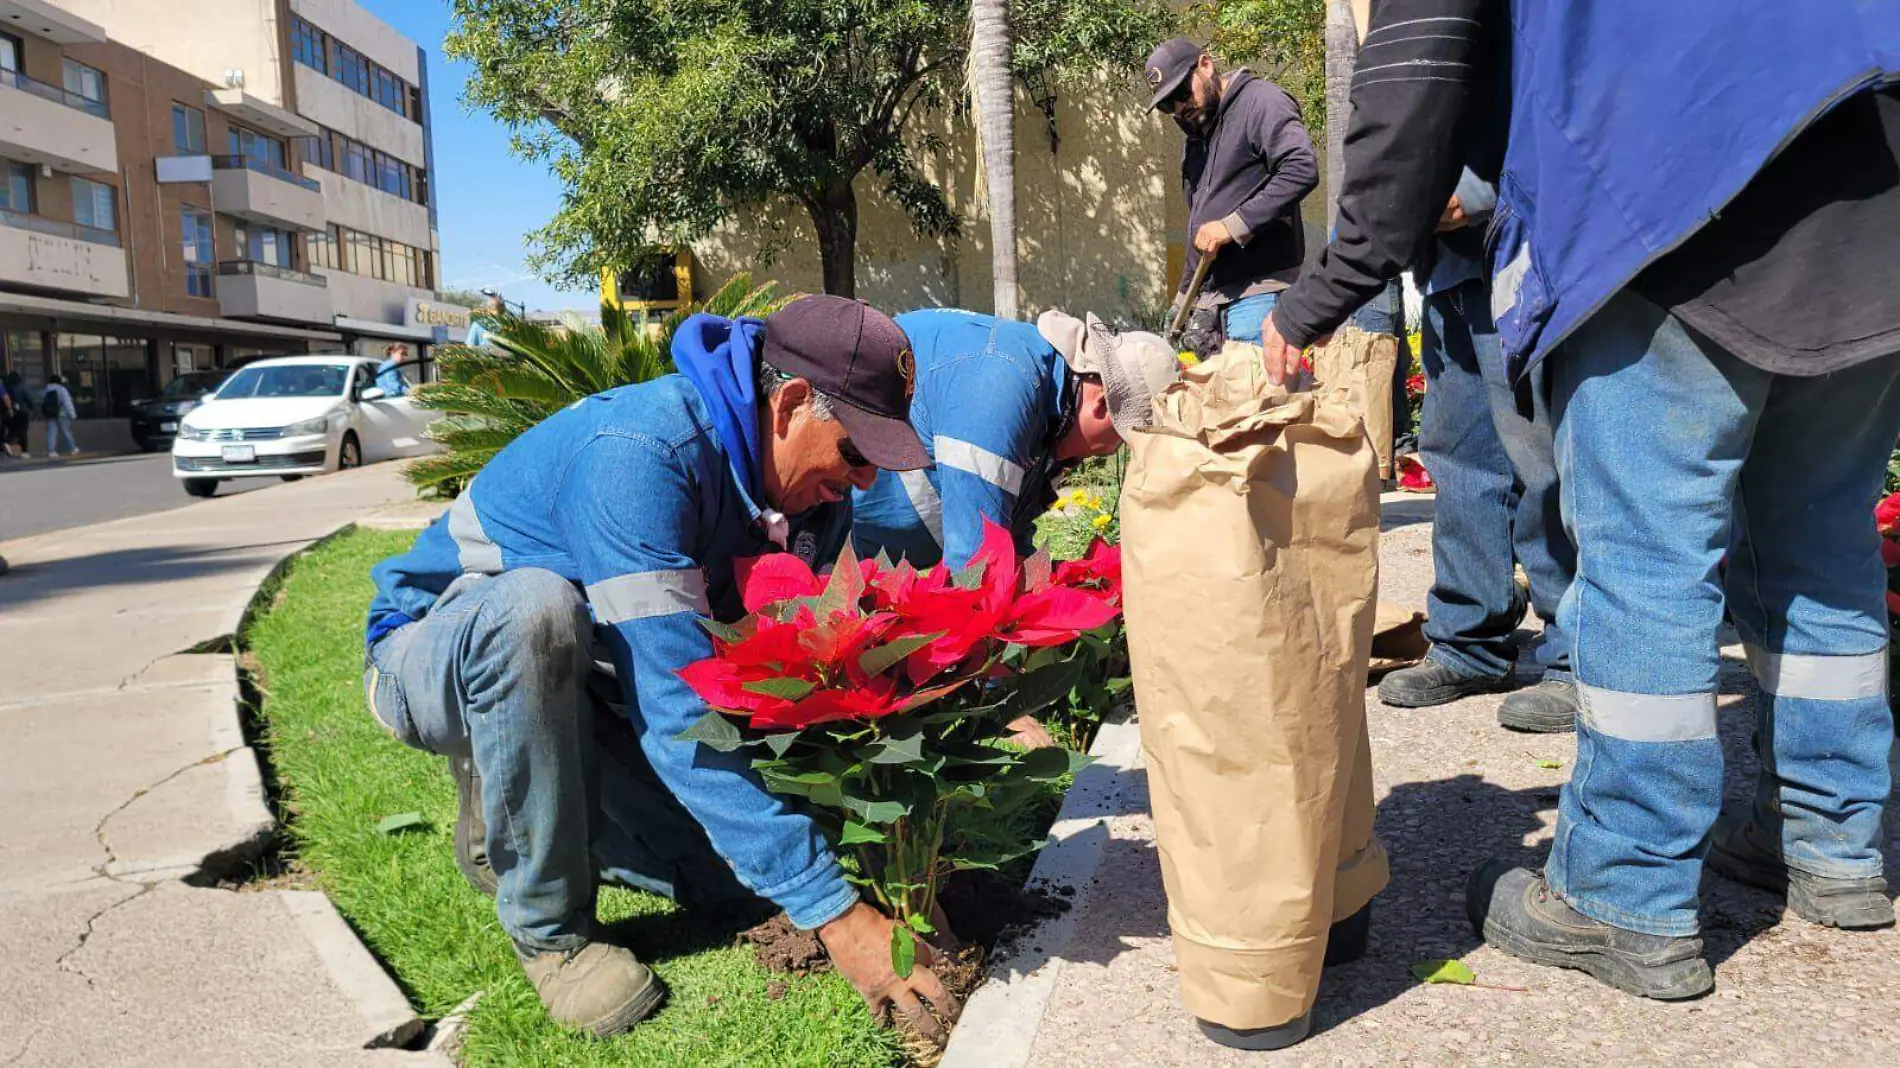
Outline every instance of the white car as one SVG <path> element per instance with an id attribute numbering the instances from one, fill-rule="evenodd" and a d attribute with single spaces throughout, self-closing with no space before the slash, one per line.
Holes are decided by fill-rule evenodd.
<path id="1" fill-rule="evenodd" d="M 172 446 L 173 472 L 190 495 L 209 498 L 223 479 L 276 476 L 290 482 L 305 475 L 358 467 L 363 463 L 435 452 L 440 447 L 426 437 L 423 430 L 442 413 L 416 408 L 409 396 L 388 397 L 375 383 L 379 360 L 345 355 L 315 355 L 262 360 L 243 366 L 183 418 Z"/>

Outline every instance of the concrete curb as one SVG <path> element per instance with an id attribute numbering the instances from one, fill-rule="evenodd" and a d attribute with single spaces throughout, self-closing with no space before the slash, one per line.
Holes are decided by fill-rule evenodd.
<path id="1" fill-rule="evenodd" d="M 316 891 L 279 891 L 278 897 L 323 963 L 333 982 L 352 1000 L 363 1022 L 362 1047 L 367 1048 L 405 1047 L 421 1030 L 424 1025 L 400 990 L 323 893 Z"/>
<path id="2" fill-rule="evenodd" d="M 1140 763 L 1140 728 L 1131 720 L 1103 724 L 1089 753 L 1095 761 L 1078 773 L 1027 883 L 1059 894 L 1067 887 L 1072 908 L 1037 925 L 996 948 L 987 979 L 970 998 L 948 1044 L 940 1068 L 1021 1068 L 1028 1065 L 1037 1033 L 1072 940 L 1076 914 L 1090 892 L 1110 836 L 1107 819 L 1129 812 L 1133 793 L 1130 774 Z"/>

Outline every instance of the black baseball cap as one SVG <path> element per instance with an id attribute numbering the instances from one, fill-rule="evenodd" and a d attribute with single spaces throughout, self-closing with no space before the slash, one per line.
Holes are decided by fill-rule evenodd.
<path id="1" fill-rule="evenodd" d="M 892 319 L 861 301 L 830 295 L 810 295 L 795 300 L 766 319 L 761 359 L 776 370 L 808 381 L 813 389 L 836 401 L 835 414 L 862 456 L 880 469 L 898 471 L 922 469 L 931 465 L 931 458 L 909 421 L 909 408 L 916 380 L 915 360 L 908 338 Z"/>
<path id="2" fill-rule="evenodd" d="M 1205 49 L 1188 37 L 1182 36 L 1165 41 L 1151 52 L 1145 63 L 1145 76 L 1148 85 L 1153 92 L 1149 110 L 1156 109 L 1175 92 L 1190 75 Z"/>

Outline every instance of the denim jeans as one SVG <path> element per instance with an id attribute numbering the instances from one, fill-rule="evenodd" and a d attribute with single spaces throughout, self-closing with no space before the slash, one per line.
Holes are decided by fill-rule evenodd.
<path id="1" fill-rule="evenodd" d="M 1530 603 L 1547 628 L 1533 655 L 1547 677 L 1568 677 L 1570 640 L 1558 620 L 1558 609 L 1575 568 L 1575 552 L 1561 522 L 1550 414 L 1540 376 L 1531 381 L 1532 415 L 1520 415 L 1488 308 L 1488 289 L 1482 280 L 1471 280 L 1427 297 L 1421 336 L 1421 361 L 1428 386 L 1420 416 L 1419 444 L 1422 461 L 1437 485 L 1433 542 L 1435 581 L 1429 595 L 1425 634 L 1432 643 L 1430 658 L 1465 676 L 1497 677 L 1512 671 L 1518 652 L 1515 632 L 1525 613 L 1524 598 L 1514 578 L 1513 562 L 1522 563 L 1530 584 Z"/>
<path id="2" fill-rule="evenodd" d="M 675 896 L 693 879 L 713 897 L 739 893 L 729 869 L 712 853 L 702 831 L 647 767 L 628 730 L 621 745 L 597 740 L 594 703 L 587 694 L 593 627 L 580 590 L 548 570 L 517 569 L 492 577 L 466 576 L 450 585 L 425 618 L 383 637 L 370 650 L 365 682 L 372 713 L 403 743 L 445 756 L 472 756 L 480 774 L 488 856 L 498 877 L 497 915 L 514 941 L 537 950 L 571 950 L 592 935 L 597 875 L 607 881 Z"/>
<path id="3" fill-rule="evenodd" d="M 1223 332 L 1228 340 L 1259 344 L 1263 339 L 1263 322 L 1277 303 L 1279 291 L 1245 296 L 1225 305 L 1221 309 Z"/>
<path id="4" fill-rule="evenodd" d="M 57 443 L 63 438 L 67 452 L 76 453 L 80 450 L 74 438 L 72 430 L 73 421 L 71 417 L 63 415 L 45 420 L 46 456 L 58 455 Z"/>
<path id="5" fill-rule="evenodd" d="M 1718 628 L 1728 607 L 1758 683 L 1756 744 L 1763 764 L 1751 818 L 1792 868 L 1825 877 L 1862 878 L 1881 873 L 1881 818 L 1890 789 L 1893 722 L 1887 699 L 1885 576 L 1871 514 L 1900 425 L 1900 359 L 1889 357 L 1819 377 L 1778 376 L 1746 364 L 1645 300 L 1625 290 L 1582 326 L 1552 358 L 1563 513 L 1579 551 L 1576 579 L 1561 606 L 1579 688 L 1578 758 L 1562 795 L 1548 871 L 1551 884 L 1578 912 L 1625 929 L 1676 936 L 1695 933 L 1702 858 L 1723 797 L 1723 752 L 1717 733 Z"/>

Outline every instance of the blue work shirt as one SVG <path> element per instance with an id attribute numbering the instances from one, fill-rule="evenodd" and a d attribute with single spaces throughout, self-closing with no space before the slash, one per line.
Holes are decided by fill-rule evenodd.
<path id="1" fill-rule="evenodd" d="M 656 774 L 701 825 L 742 884 L 783 908 L 798 927 L 814 928 L 844 913 L 858 898 L 813 821 L 765 789 L 743 751 L 724 753 L 676 737 L 706 714 L 707 706 L 678 676 L 679 670 L 714 653 L 701 615 L 734 619 L 742 612 L 733 578 L 735 560 L 771 551 L 758 522 L 762 508 L 756 481 L 759 457 L 734 455 L 754 446 L 722 438 L 720 431 L 756 418 L 751 382 L 761 324 L 698 315 L 677 334 L 674 355 L 707 389 L 683 373 L 608 391 L 574 404 L 527 431 L 491 460 L 442 518 L 425 530 L 409 553 L 379 563 L 371 572 L 377 588 L 368 621 L 372 644 L 393 628 L 424 617 L 449 583 L 465 573 L 489 574 L 529 567 L 553 571 L 581 587 L 613 663 L 638 742 Z M 797 518 L 791 548 L 815 562 L 831 560 L 846 534 L 847 510 L 833 506 Z M 692 352 L 682 351 L 685 337 L 711 342 Z M 745 410 L 715 414 L 715 404 Z"/>
<path id="2" fill-rule="evenodd" d="M 957 569 L 966 565 L 980 544 L 984 518 L 1012 530 L 1021 552 L 1030 549 L 1036 520 L 1050 505 L 1050 484 L 1059 467 L 1051 452 L 1072 385 L 1072 376 L 1060 355 L 1032 324 L 955 309 L 929 309 L 895 317 L 912 344 L 918 382 L 909 418 L 934 463 L 922 472 L 881 472 L 870 489 L 853 494 L 853 536 L 859 555 L 872 556 L 881 551 L 924 568 L 944 560 Z"/>
<path id="3" fill-rule="evenodd" d="M 378 365 L 375 382 L 377 387 L 383 390 L 387 397 L 397 397 L 407 394 L 408 384 L 401 372 L 399 362 L 392 359 L 384 361 Z"/>

